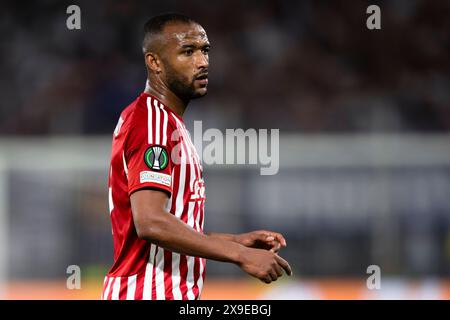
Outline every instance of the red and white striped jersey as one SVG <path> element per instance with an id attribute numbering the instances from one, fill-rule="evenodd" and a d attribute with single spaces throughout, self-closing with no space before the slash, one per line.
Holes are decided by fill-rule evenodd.
<path id="1" fill-rule="evenodd" d="M 138 238 L 134 225 L 129 197 L 135 191 L 146 188 L 158 189 L 171 195 L 166 210 L 199 232 L 203 233 L 205 190 L 202 173 L 202 164 L 181 117 L 154 97 L 146 93 L 142 94 L 122 112 L 113 135 L 111 163 L 109 177 L 109 207 L 114 246 L 114 263 L 104 281 L 102 299 L 176 299 L 191 300 L 200 298 L 205 272 L 205 259 L 178 254 Z"/>

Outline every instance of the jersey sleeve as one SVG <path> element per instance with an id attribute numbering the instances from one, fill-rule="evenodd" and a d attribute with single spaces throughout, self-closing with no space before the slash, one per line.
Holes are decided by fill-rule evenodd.
<path id="1" fill-rule="evenodd" d="M 160 123 L 141 121 L 138 120 L 130 127 L 124 152 L 128 171 L 128 193 L 129 195 L 138 190 L 147 188 L 160 190 L 168 193 L 169 197 L 172 193 L 172 174 L 173 162 L 171 158 L 172 147 L 170 142 L 167 138 L 171 133 L 170 127 L 164 120 Z M 165 126 L 164 130 L 160 127 Z M 158 129 L 159 134 L 155 133 Z M 146 117 L 138 117 L 142 119 Z"/>

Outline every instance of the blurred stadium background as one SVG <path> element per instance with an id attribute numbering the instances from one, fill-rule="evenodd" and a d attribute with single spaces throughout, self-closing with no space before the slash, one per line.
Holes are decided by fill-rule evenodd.
<path id="1" fill-rule="evenodd" d="M 113 261 L 107 194 L 107 181 L 111 136 L 121 110 L 143 90 L 146 76 L 140 49 L 143 22 L 151 16 L 168 10 L 188 14 L 203 24 L 212 43 L 209 93 L 206 98 L 192 102 L 186 116 L 186 124 L 192 129 L 194 120 L 202 120 L 204 128 L 280 128 L 280 172 L 273 176 L 260 176 L 257 166 L 205 166 L 207 193 L 206 230 L 238 233 L 261 228 L 274 229 L 285 234 L 289 246 L 280 254 L 291 262 L 295 275 L 268 286 L 248 277 L 233 265 L 209 261 L 203 299 L 450 299 L 450 57 L 450 1 L 401 0 L 377 1 L 118 1 L 50 1 L 2 2 L 0 69 L 0 299 L 99 299 L 104 275 Z M 366 27 L 366 7 L 378 3 L 382 12 L 382 31 L 369 31 Z M 81 7 L 82 30 L 70 31 L 66 28 L 66 7 L 72 3 Z M 367 267 L 374 264 L 382 268 L 381 290 L 366 289 Z M 67 266 L 81 266 L 81 290 L 66 289 Z"/>

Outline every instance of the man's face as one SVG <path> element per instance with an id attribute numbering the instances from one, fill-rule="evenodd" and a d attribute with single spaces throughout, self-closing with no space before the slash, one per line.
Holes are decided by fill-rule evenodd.
<path id="1" fill-rule="evenodd" d="M 189 100 L 195 98 L 201 97 L 207 94 L 209 58 L 208 54 L 210 46 L 205 30 L 200 25 L 193 23 L 189 24 L 183 23 L 168 24 L 164 29 L 165 39 L 161 57 L 163 64 L 163 77 L 169 89 L 180 98 Z"/>

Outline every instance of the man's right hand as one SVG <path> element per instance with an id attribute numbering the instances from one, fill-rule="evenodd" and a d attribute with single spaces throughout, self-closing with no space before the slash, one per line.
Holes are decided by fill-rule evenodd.
<path id="1" fill-rule="evenodd" d="M 266 283 L 270 283 L 277 280 L 283 273 L 283 268 L 289 276 L 293 274 L 289 263 L 274 252 L 262 249 L 258 249 L 243 247 L 240 256 L 238 265 L 242 270 Z"/>

